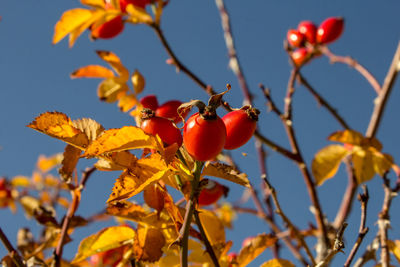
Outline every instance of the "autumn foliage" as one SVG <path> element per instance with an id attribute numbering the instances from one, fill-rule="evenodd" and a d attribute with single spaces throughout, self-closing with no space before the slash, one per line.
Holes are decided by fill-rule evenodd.
<path id="1" fill-rule="evenodd" d="M 292 69 L 283 110 L 276 105 L 269 89 L 260 84 L 266 105 L 283 123 L 291 148 L 287 149 L 264 136 L 257 127 L 266 115 L 253 106 L 248 90 L 244 95 L 246 105 L 235 108 L 223 99 L 232 87 L 214 89 L 204 83 L 180 61 L 169 45 L 161 29 L 163 12 L 168 12 L 168 1 L 160 0 L 81 0 L 82 7 L 66 10 L 55 24 L 52 44 L 57 44 L 68 36 L 70 48 L 83 33 L 88 32 L 91 40 L 117 38 L 125 28 L 137 24 L 142 24 L 154 30 L 170 57 L 169 62 L 190 78 L 209 95 L 207 104 L 201 101 L 188 99 L 185 103 L 172 97 L 164 103 L 158 103 L 157 95 L 147 94 L 145 78 L 139 70 L 130 71 L 123 63 L 123 56 L 110 51 L 96 50 L 97 55 L 105 64 L 83 66 L 71 72 L 72 79 L 98 78 L 97 96 L 100 101 L 115 104 L 125 116 L 131 116 L 135 124 L 113 129 L 96 122 L 96 118 L 72 118 L 67 114 L 55 111 L 45 111 L 31 120 L 27 127 L 65 143 L 64 152 L 48 157 L 40 156 L 36 168 L 31 177 L 17 176 L 8 179 L 0 177 L 0 207 L 16 212 L 19 205 L 29 218 L 37 221 L 43 228 L 43 238 L 36 240 L 28 229 L 20 229 L 16 248 L 6 245 L 9 253 L 2 259 L 6 266 L 30 266 L 31 261 L 45 266 L 192 266 L 246 266 L 267 250 L 272 250 L 274 257 L 262 263 L 262 267 L 328 266 L 336 254 L 344 250 L 343 237 L 346 233 L 347 219 L 358 188 L 362 188 L 359 198 L 362 209 L 359 237 L 356 241 L 347 240 L 348 256 L 344 266 L 350 266 L 363 239 L 368 231 L 365 220 L 368 198 L 366 183 L 373 178 L 382 180 L 385 197 L 382 210 L 375 219 L 379 227 L 375 239 L 364 253 L 357 254 L 362 262 L 377 259 L 377 266 L 388 266 L 391 253 L 400 265 L 400 241 L 391 239 L 386 231 L 390 226 L 389 210 L 392 200 L 400 189 L 400 170 L 390 153 L 390 149 L 384 148 L 376 136 L 385 103 L 393 85 L 400 58 L 398 50 L 394 58 L 395 70 L 389 73 L 392 83 L 380 85 L 364 67 L 351 58 L 336 56 L 326 46 L 339 39 L 344 29 L 344 19 L 337 17 L 328 18 L 318 26 L 310 21 L 300 22 L 297 29 L 289 29 L 285 46 Z M 302 75 L 301 68 L 321 55 L 353 67 L 370 82 L 377 95 L 373 114 L 366 135 L 351 128 L 327 100 L 323 99 Z M 279 202 L 279 192 L 269 181 L 265 167 L 265 147 L 269 147 L 298 166 L 311 201 L 313 217 L 307 230 L 296 226 L 296 218 L 287 217 Z M 292 98 L 297 85 L 303 85 L 341 126 L 328 137 L 326 146 L 316 152 L 310 165 L 306 163 L 298 145 L 293 118 Z M 87 181 L 99 171 L 110 172 L 117 177 L 101 214 L 90 218 L 76 215 Z M 335 220 L 330 222 L 321 207 L 319 189 L 327 180 L 334 178 L 341 164 L 346 165 L 350 182 Z M 265 221 L 265 232 L 247 238 L 239 251 L 232 251 L 233 242 L 227 234 L 227 229 L 235 229 L 235 219 L 243 213 L 248 213 Z M 239 169 L 230 153 L 250 141 L 253 136 L 256 141 L 262 184 L 250 183 L 246 168 Z M 100 221 L 103 216 L 115 218 L 116 224 L 82 238 L 73 258 L 63 255 L 63 247 L 74 238 L 75 229 Z M 256 205 L 251 208 L 224 201 L 232 184 L 240 185 L 251 197 Z M 77 163 L 93 158 L 96 162 L 82 173 L 77 173 Z M 236 59 L 231 59 L 230 66 L 239 79 L 244 79 Z M 287 247 L 291 255 L 278 257 L 281 247 Z M 63 207 L 63 216 L 55 216 L 55 206 Z M 235 44 L 227 39 L 227 48 L 232 52 Z M 7 239 L 0 227 L 0 238 L 5 244 Z M 229 16 L 222 7 L 220 16 Z M 232 35 L 225 27 L 225 37 Z M 52 174 L 54 169 L 58 170 L 58 177 Z M 143 201 L 138 201 L 139 194 L 143 194 Z M 218 116 L 224 108 L 225 116 Z"/>

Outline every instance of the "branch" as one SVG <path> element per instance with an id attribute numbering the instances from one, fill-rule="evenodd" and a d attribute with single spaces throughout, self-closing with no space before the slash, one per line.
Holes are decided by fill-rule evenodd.
<path id="1" fill-rule="evenodd" d="M 376 252 L 379 248 L 379 235 L 377 235 L 371 243 L 371 244 L 368 245 L 365 251 L 361 257 L 355 262 L 354 267 L 360 267 L 364 266 L 365 263 L 371 260 L 375 260 L 376 258 Z"/>
<path id="2" fill-rule="evenodd" d="M 236 76 L 245 98 L 245 102 L 244 105 L 251 105 L 253 97 L 248 88 L 248 86 L 245 78 L 237 55 L 233 38 L 231 28 L 229 16 L 225 8 L 223 0 L 216 0 L 216 4 L 219 10 L 221 19 L 222 26 L 224 33 L 225 42 L 227 47 L 230 61 L 229 60 L 229 65 L 232 70 Z"/>
<path id="3" fill-rule="evenodd" d="M 339 252 L 343 252 L 342 250 L 345 246 L 344 247 L 343 237 L 344 231 L 346 228 L 348 224 L 347 223 L 343 223 L 343 224 L 339 229 L 334 240 L 334 244 L 333 247 L 325 258 L 316 265 L 316 267 L 320 267 L 329 266 L 329 264 L 332 260 L 335 255 Z"/>
<path id="4" fill-rule="evenodd" d="M 369 230 L 369 228 L 365 226 L 366 224 L 367 208 L 367 204 L 369 199 L 369 195 L 367 187 L 363 184 L 363 193 L 358 195 L 358 200 L 360 201 L 361 205 L 361 218 L 359 230 L 358 237 L 346 261 L 344 265 L 344 267 L 348 267 L 351 263 L 361 244 L 365 236 Z"/>
<path id="5" fill-rule="evenodd" d="M 386 103 L 392 90 L 394 84 L 398 73 L 400 69 L 400 42 L 399 42 L 395 53 L 393 57 L 391 65 L 386 76 L 384 80 L 383 86 L 374 102 L 375 104 L 374 110 L 372 114 L 368 128 L 366 132 L 366 137 L 371 138 L 375 136 L 381 121 Z"/>
<path id="6" fill-rule="evenodd" d="M 56 248 L 54 252 L 55 266 L 60 267 L 61 265 L 63 250 L 64 243 L 67 236 L 68 228 L 69 228 L 69 224 L 74 215 L 76 210 L 77 210 L 80 203 L 80 195 L 78 195 L 83 190 L 85 186 L 87 181 L 91 175 L 96 169 L 94 166 L 85 170 L 82 175 L 81 181 L 78 187 L 76 187 L 72 194 L 73 197 L 62 225 L 60 237 Z M 77 189 L 79 193 L 75 192 Z"/>
<path id="7" fill-rule="evenodd" d="M 25 266 L 22 258 L 19 254 L 14 248 L 1 228 L 0 226 L 0 239 L 5 247 L 9 253 L 9 255 L 12 260 L 17 267 L 21 267 Z"/>
<path id="8" fill-rule="evenodd" d="M 351 67 L 358 71 L 370 84 L 376 92 L 379 95 L 381 91 L 381 87 L 379 83 L 373 75 L 363 66 L 355 60 L 352 58 L 348 56 L 339 56 L 334 54 L 325 46 L 321 47 L 321 51 L 324 55 L 328 57 L 331 63 L 341 63 L 346 64 Z"/>

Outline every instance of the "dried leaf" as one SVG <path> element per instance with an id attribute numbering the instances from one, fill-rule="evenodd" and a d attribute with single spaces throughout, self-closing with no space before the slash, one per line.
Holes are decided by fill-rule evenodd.
<path id="1" fill-rule="evenodd" d="M 118 74 L 120 77 L 120 81 L 123 82 L 127 82 L 129 78 L 129 72 L 127 68 L 122 64 L 120 59 L 117 55 L 112 52 L 108 51 L 99 50 L 95 52 L 98 54 L 97 55 L 103 60 L 107 62 Z"/>
<path id="2" fill-rule="evenodd" d="M 97 91 L 98 96 L 101 101 L 105 101 L 109 103 L 112 103 L 120 99 L 129 89 L 126 83 L 121 83 L 118 78 L 112 77 L 114 78 L 109 78 L 102 81 L 99 85 Z"/>
<path id="3" fill-rule="evenodd" d="M 281 259 L 273 259 L 263 263 L 260 267 L 295 267 L 295 265 L 291 262 L 289 260 Z"/>
<path id="4" fill-rule="evenodd" d="M 207 162 L 203 170 L 202 175 L 203 176 L 212 176 L 224 179 L 246 187 L 250 186 L 248 181 L 247 174 L 243 173 L 239 173 L 234 167 L 221 163 L 215 163 Z"/>
<path id="5" fill-rule="evenodd" d="M 133 108 L 133 107 L 137 105 L 137 100 L 135 95 L 131 94 L 126 94 L 119 98 L 118 106 L 122 112 L 126 112 Z"/>
<path id="6" fill-rule="evenodd" d="M 63 155 L 62 166 L 59 170 L 59 173 L 64 181 L 68 183 L 71 181 L 73 173 L 79 160 L 81 154 L 81 150 L 71 145 L 67 145 L 66 147 Z"/>
<path id="7" fill-rule="evenodd" d="M 145 133 L 141 128 L 133 126 L 126 126 L 119 129 L 112 129 L 104 131 L 102 135 L 100 136 L 89 145 L 85 152 L 83 156 L 88 157 L 92 157 L 100 155 L 105 153 L 122 151 L 126 150 L 146 148 L 154 149 L 162 151 L 162 144 L 160 140 L 153 136 Z"/>
<path id="8" fill-rule="evenodd" d="M 111 78 L 115 76 L 113 71 L 107 68 L 100 65 L 87 65 L 89 66 L 82 67 L 76 70 L 72 73 L 71 73 L 70 77 L 74 79 L 75 78 L 105 78 L 103 79 Z"/>
<path id="9" fill-rule="evenodd" d="M 107 214 L 109 214 L 115 216 L 126 218 L 137 218 L 144 217 L 148 215 L 148 212 L 145 211 L 142 206 L 125 200 L 116 202 L 110 203 L 109 202 L 106 210 Z"/>
<path id="10" fill-rule="evenodd" d="M 328 179 L 334 176 L 336 173 L 342 160 L 349 154 L 348 150 L 341 145 L 329 145 L 322 149 L 316 153 L 312 162 L 312 172 L 315 178 L 317 185 L 321 185 Z"/>
<path id="11" fill-rule="evenodd" d="M 61 40 L 67 35 L 91 18 L 92 14 L 92 11 L 87 9 L 77 8 L 76 9 L 68 10 L 63 13 L 60 19 L 56 24 L 54 29 L 54 33 L 52 43 L 55 44 L 59 42 Z"/>
<path id="12" fill-rule="evenodd" d="M 158 261 L 161 257 L 163 253 L 162 249 L 165 244 L 165 239 L 161 231 L 159 229 L 143 226 L 145 227 L 138 227 L 137 233 L 134 244 L 134 251 L 135 259 L 146 262 L 154 262 Z"/>
<path id="13" fill-rule="evenodd" d="M 73 126 L 71 119 L 66 115 L 62 113 L 58 112 L 46 112 L 36 117 L 34 121 L 26 126 L 33 129 L 46 134 L 55 138 L 59 139 L 80 149 L 83 150 L 86 148 L 89 142 L 85 134 L 81 131 Z"/>
<path id="14" fill-rule="evenodd" d="M 94 120 L 89 118 L 81 118 L 83 119 L 78 119 L 73 121 L 72 123 L 74 127 L 85 133 L 89 141 L 89 142 L 94 140 L 105 130 L 103 126 Z"/>
<path id="15" fill-rule="evenodd" d="M 360 184 L 364 182 L 366 182 L 373 178 L 375 174 L 373 159 L 373 153 L 368 149 L 364 149 L 360 147 L 356 147 L 358 148 L 352 153 L 352 160 L 356 178 L 358 183 Z"/>
<path id="16" fill-rule="evenodd" d="M 200 208 L 199 213 L 200 220 L 206 233 L 206 235 L 211 245 L 217 245 L 221 243 L 225 243 L 225 231 L 224 226 L 220 220 L 212 211 L 208 210 L 201 209 Z"/>
<path id="17" fill-rule="evenodd" d="M 133 4 L 129 4 L 126 8 L 127 13 L 130 15 L 127 19 L 126 21 L 135 24 L 142 23 L 147 24 L 151 24 L 153 23 L 153 19 L 152 18 L 144 9 L 134 6 Z"/>
<path id="18" fill-rule="evenodd" d="M 82 240 L 79 246 L 77 254 L 72 262 L 73 264 L 82 261 L 88 257 L 100 252 L 108 250 L 119 247 L 130 242 L 135 238 L 136 234 L 135 230 L 130 227 L 126 226 L 111 226 L 103 229 L 97 233 L 86 238 Z"/>
<path id="19" fill-rule="evenodd" d="M 165 192 L 164 197 L 164 208 L 167 212 L 172 221 L 173 221 L 177 231 L 178 232 L 184 221 L 183 217 L 179 208 L 179 207 L 176 206 L 172 197 L 169 193 Z"/>
<path id="20" fill-rule="evenodd" d="M 328 140 L 338 142 L 350 144 L 360 146 L 365 138 L 362 134 L 356 131 L 352 130 L 346 130 L 342 131 L 338 131 L 332 134 L 328 137 Z"/>
<path id="21" fill-rule="evenodd" d="M 131 78 L 131 79 L 135 93 L 136 94 L 138 94 L 142 92 L 145 86 L 145 80 L 141 73 L 137 70 L 135 70 Z"/>
<path id="22" fill-rule="evenodd" d="M 96 168 L 103 171 L 107 171 L 124 170 L 124 169 L 132 167 L 136 162 L 137 161 L 137 157 L 132 154 L 128 151 L 122 151 L 120 152 L 115 152 L 104 155 L 104 157 L 99 160 L 95 165 Z"/>
<path id="23" fill-rule="evenodd" d="M 277 239 L 274 237 L 270 235 L 266 234 L 259 234 L 251 239 L 246 246 L 245 246 L 241 249 L 237 258 L 240 267 L 245 266 L 251 262 L 257 257 L 267 248 L 272 245 L 276 243 Z"/>

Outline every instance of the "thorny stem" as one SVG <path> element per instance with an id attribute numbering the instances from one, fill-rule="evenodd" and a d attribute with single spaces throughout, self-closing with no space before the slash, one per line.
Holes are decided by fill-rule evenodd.
<path id="1" fill-rule="evenodd" d="M 9 253 L 10 258 L 13 260 L 14 264 L 16 264 L 17 267 L 21 267 L 25 266 L 20 255 L 19 254 L 14 248 L 1 228 L 0 226 L 0 239 L 5 247 Z"/>
<path id="2" fill-rule="evenodd" d="M 363 185 L 363 193 L 358 195 L 358 200 L 360 201 L 361 205 L 361 218 L 358 236 L 356 241 L 344 265 L 344 267 L 348 267 L 351 263 L 361 244 L 365 236 L 369 230 L 370 229 L 364 225 L 366 225 L 367 207 L 368 202 L 369 198 L 368 190 L 366 186 L 367 185 Z"/>
<path id="3" fill-rule="evenodd" d="M 335 255 L 339 252 L 343 252 L 342 250 L 345 246 L 344 247 L 343 236 L 344 232 L 348 224 L 344 222 L 337 232 L 336 236 L 334 240 L 333 248 L 331 249 L 326 257 L 316 265 L 316 267 L 320 267 L 329 266 L 329 264 L 332 260 Z"/>
<path id="4" fill-rule="evenodd" d="M 373 75 L 363 66 L 355 60 L 352 58 L 348 56 L 339 56 L 332 53 L 328 48 L 324 46 L 325 47 L 321 47 L 321 50 L 324 55 L 328 57 L 332 64 L 333 63 L 341 63 L 346 64 L 358 71 L 370 84 L 376 92 L 376 93 L 380 95 L 381 87 L 379 83 Z"/>
<path id="5" fill-rule="evenodd" d="M 394 84 L 398 73 L 400 69 L 400 42 L 399 42 L 390 67 L 386 76 L 383 83 L 382 88 L 374 102 L 375 104 L 374 110 L 371 117 L 369 125 L 366 132 L 366 137 L 369 138 L 375 137 L 377 131 L 381 121 L 386 103 L 392 90 Z"/>
<path id="6" fill-rule="evenodd" d="M 206 249 L 211 258 L 213 262 L 215 267 L 219 267 L 220 266 L 218 260 L 218 259 L 215 254 L 213 248 L 208 239 L 206 235 L 206 233 L 204 229 L 200 219 L 199 213 L 195 208 L 194 213 L 194 215 L 196 223 L 199 229 L 200 233 L 202 237 L 202 241 L 203 241 L 206 247 Z"/>
<path id="7" fill-rule="evenodd" d="M 79 205 L 80 201 L 80 197 L 75 193 L 73 193 L 73 198 L 69 207 L 66 215 L 63 221 L 62 227 L 61 230 L 60 239 L 54 252 L 55 265 L 56 267 L 60 267 L 61 265 L 63 250 L 64 243 L 67 236 L 68 228 L 69 228 L 69 224 L 75 213 Z M 96 169 L 95 167 L 90 167 L 92 168 L 88 168 L 83 172 L 80 184 L 79 185 L 76 189 L 80 191 L 82 191 L 83 190 L 85 186 L 87 181 L 91 175 Z"/>
<path id="8" fill-rule="evenodd" d="M 268 181 L 267 179 L 264 179 L 264 181 L 271 194 L 275 207 L 276 213 L 280 215 L 283 220 L 286 224 L 288 229 L 294 232 L 295 237 L 299 243 L 305 250 L 312 263 L 313 267 L 316 263 L 315 260 L 308 246 L 299 230 L 297 228 L 284 213 L 281 208 L 277 198 L 277 195 L 275 190 Z"/>
<path id="9" fill-rule="evenodd" d="M 381 252 L 381 263 L 382 267 L 388 267 L 390 263 L 390 259 L 388 245 L 388 229 L 390 226 L 390 220 L 389 211 L 391 204 L 392 200 L 396 193 L 393 192 L 390 187 L 390 182 L 388 178 L 387 178 L 385 173 L 383 180 L 383 185 L 385 196 L 384 194 L 384 199 L 381 212 L 379 214 L 379 218 L 377 223 L 379 228 L 379 233 Z"/>
<path id="10" fill-rule="evenodd" d="M 186 207 L 186 211 L 183 224 L 180 230 L 180 234 L 181 250 L 181 267 L 188 267 L 188 242 L 190 226 L 192 221 L 193 214 L 195 207 L 195 203 L 198 192 L 198 187 L 201 173 L 204 162 L 196 161 L 193 173 L 193 179 L 191 183 L 192 187 L 190 197 L 187 203 Z"/>

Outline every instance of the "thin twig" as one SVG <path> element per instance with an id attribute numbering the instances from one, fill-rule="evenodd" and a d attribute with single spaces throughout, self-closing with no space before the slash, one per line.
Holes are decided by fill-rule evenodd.
<path id="1" fill-rule="evenodd" d="M 344 267 L 348 267 L 351 263 L 361 244 L 365 236 L 369 230 L 370 229 L 366 226 L 367 206 L 369 198 L 368 190 L 366 186 L 367 185 L 363 185 L 363 193 L 358 195 L 358 200 L 360 201 L 361 205 L 361 218 L 358 236 L 356 241 L 344 265 Z"/>
<path id="2" fill-rule="evenodd" d="M 267 179 L 264 179 L 264 181 L 267 186 L 267 187 L 271 193 L 272 198 L 275 206 L 276 213 L 280 215 L 283 220 L 286 224 L 288 229 L 292 231 L 294 233 L 295 237 L 299 243 L 305 250 L 312 263 L 313 267 L 316 263 L 314 257 L 311 252 L 306 242 L 305 241 L 303 236 L 297 228 L 284 213 L 281 208 L 277 198 L 277 195 L 275 190 L 268 181 Z"/>
<path id="3" fill-rule="evenodd" d="M 282 118 L 283 114 L 277 106 L 271 95 L 271 94 L 270 90 L 263 85 L 264 84 L 259 84 L 259 87 L 262 91 L 267 101 L 267 105 L 270 111 L 274 112 L 278 117 Z"/>
<path id="4" fill-rule="evenodd" d="M 339 229 L 334 240 L 333 248 L 331 249 L 326 257 L 316 265 L 316 267 L 320 267 L 329 266 L 329 264 L 332 260 L 335 255 L 339 252 L 343 252 L 342 250 L 345 246 L 344 247 L 343 236 L 344 232 L 348 224 L 347 223 L 343 223 L 343 224 Z"/>
<path id="5" fill-rule="evenodd" d="M 355 262 L 353 267 L 360 267 L 364 266 L 364 264 L 371 260 L 376 260 L 376 252 L 379 248 L 379 233 L 374 239 L 367 247 L 365 251 L 361 257 L 356 260 L 358 261 Z"/>
<path id="6" fill-rule="evenodd" d="M 399 42 L 395 53 L 393 57 L 392 62 L 384 81 L 382 88 L 379 93 L 378 97 L 374 101 L 375 106 L 371 118 L 369 125 L 366 132 L 366 137 L 371 138 L 375 136 L 381 121 L 386 104 L 387 101 L 391 92 L 396 79 L 398 73 L 400 69 L 400 42 Z"/>
<path id="7" fill-rule="evenodd" d="M 379 83 L 373 75 L 363 66 L 355 60 L 352 58 L 348 56 L 339 56 L 332 53 L 328 48 L 324 46 L 325 47 L 321 47 L 321 50 L 324 55 L 328 57 L 331 63 L 341 63 L 346 64 L 351 67 L 358 71 L 370 84 L 376 92 L 376 93 L 380 95 L 381 87 Z"/>
<path id="8" fill-rule="evenodd" d="M 21 267 L 25 266 L 23 262 L 22 258 L 19 254 L 14 248 L 1 228 L 0 226 L 0 239 L 5 247 L 9 253 L 10 258 L 11 258 L 16 265 L 17 267 Z"/>
<path id="9" fill-rule="evenodd" d="M 73 192 L 73 194 L 72 192 L 73 198 L 69 207 L 66 215 L 64 218 L 62 226 L 59 240 L 56 248 L 54 252 L 54 256 L 55 264 L 56 267 L 60 267 L 61 265 L 63 251 L 63 247 L 66 239 L 69 226 L 69 224 L 74 215 L 76 210 L 77 210 L 80 203 L 80 197 L 77 193 Z M 88 168 L 83 172 L 80 184 L 79 185 L 76 189 L 77 189 L 81 192 L 83 190 L 85 186 L 87 181 L 91 175 L 96 169 L 95 167 L 90 167 L 92 168 Z"/>

